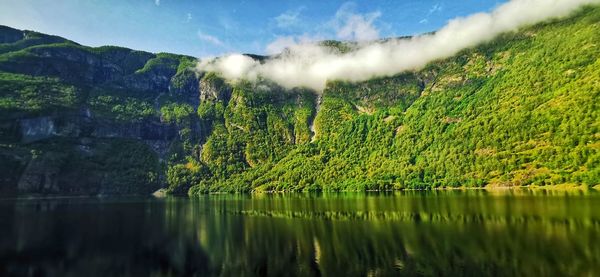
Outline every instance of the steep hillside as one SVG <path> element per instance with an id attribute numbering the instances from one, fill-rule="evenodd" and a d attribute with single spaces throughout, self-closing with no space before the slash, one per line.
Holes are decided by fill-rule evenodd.
<path id="1" fill-rule="evenodd" d="M 503 35 L 493 41 L 465 51 L 451 58 L 434 62 L 422 70 L 358 83 L 331 81 L 322 93 L 301 89 L 286 90 L 267 80 L 229 83 L 214 73 L 196 72 L 194 58 L 169 54 L 155 54 L 114 47 L 89 48 L 61 38 L 4 27 L 0 30 L 0 193 L 147 193 L 165 185 L 171 193 L 194 194 L 214 191 L 351 190 L 478 186 L 547 185 L 573 183 L 593 186 L 600 183 L 600 58 L 600 7 L 588 7 L 567 19 L 548 22 Z M 323 45 L 350 52 L 352 45 L 327 40 Z M 262 61 L 270 57 L 248 55 Z"/>
<path id="2" fill-rule="evenodd" d="M 273 158 L 260 164 L 242 163 L 241 173 L 226 177 L 214 176 L 207 181 L 205 177 L 190 193 L 223 190 L 350 190 L 479 186 L 549 185 L 572 183 L 594 186 L 600 182 L 600 111 L 599 107 L 600 79 L 600 8 L 586 8 L 569 19 L 544 23 L 504 35 L 489 43 L 467 50 L 452 58 L 432 63 L 422 70 L 356 84 L 340 82 L 330 82 L 324 92 L 314 125 L 316 135 L 312 143 L 301 143 L 292 148 L 282 159 Z M 244 150 L 231 147 L 228 153 L 244 158 Z M 214 166 L 213 161 L 204 159 L 209 168 Z"/>
<path id="3" fill-rule="evenodd" d="M 186 131 L 186 136 L 199 136 L 200 130 L 190 122 L 185 125 L 161 119 L 161 108 L 172 104 L 194 106 L 198 105 L 198 80 L 192 68 L 195 60 L 190 57 L 167 54 L 154 54 L 116 47 L 88 48 L 58 37 L 1 27 L 0 32 L 0 149 L 0 192 L 78 194 L 119 193 L 149 193 L 159 188 L 164 181 L 163 166 L 159 161 L 166 158 Z"/>
<path id="4" fill-rule="evenodd" d="M 196 60 L 190 57 L 164 53 L 155 54 L 110 46 L 95 48 L 86 47 L 58 37 L 0 26 L 0 173 L 0 193 L 99 194 L 111 194 L 150 193 L 166 185 L 166 173 L 178 169 L 180 164 L 194 164 L 202 158 L 215 163 L 211 175 L 225 176 L 230 170 L 225 168 L 248 168 L 250 164 L 283 157 L 284 147 L 310 138 L 308 124 L 314 102 L 314 94 L 299 90 L 284 93 L 278 86 L 250 84 L 233 88 L 212 74 L 204 76 L 195 70 Z M 242 136 L 229 140 L 219 137 L 224 133 L 243 133 L 243 130 L 260 130 L 269 136 L 281 130 L 281 137 L 275 142 L 268 141 L 265 136 Z M 297 117 L 296 130 L 289 134 L 285 120 L 291 116 Z M 239 155 L 227 152 L 234 146 L 249 144 L 247 152 Z M 265 116 L 257 125 L 245 122 L 247 118 Z M 187 193 L 186 186 L 178 186 L 172 192 Z M 246 111 L 246 105 L 255 105 L 256 110 Z M 249 55 L 260 60 L 265 57 Z"/>

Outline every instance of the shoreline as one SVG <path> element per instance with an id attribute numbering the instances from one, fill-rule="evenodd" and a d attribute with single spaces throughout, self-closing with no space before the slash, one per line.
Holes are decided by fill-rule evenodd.
<path id="1" fill-rule="evenodd" d="M 236 194 L 259 195 L 291 194 L 324 193 L 384 193 L 407 192 L 425 192 L 429 191 L 433 192 L 450 191 L 479 191 L 496 192 L 517 191 L 526 192 L 524 191 L 566 192 L 600 192 L 600 185 L 591 186 L 572 184 L 561 184 L 563 185 L 543 186 L 496 186 L 474 187 L 443 187 L 420 189 L 414 188 L 410 188 L 382 190 L 359 190 L 321 191 L 260 191 L 238 192 L 213 192 L 202 194 L 203 195 L 223 195 Z M 0 197 L 0 201 L 13 200 L 33 200 L 46 199 L 50 200 L 63 199 L 73 199 L 78 198 L 82 199 L 89 198 L 96 198 L 98 199 L 116 197 L 151 197 L 155 198 L 178 197 L 198 197 L 199 195 L 170 195 L 161 189 L 151 194 L 145 195 L 134 194 L 130 195 L 50 195 L 37 194 L 29 195 L 16 195 Z"/>
<path id="2" fill-rule="evenodd" d="M 391 189 L 387 190 L 351 190 L 329 191 L 314 191 L 316 193 L 375 193 L 392 192 L 415 191 L 488 191 L 492 192 L 497 191 L 515 191 L 519 190 L 524 191 L 528 190 L 533 191 L 552 191 L 556 192 L 579 191 L 596 191 L 600 192 L 600 184 L 593 186 L 570 184 L 561 184 L 559 185 L 537 186 L 538 185 L 520 186 L 495 186 L 473 187 L 447 187 L 427 188 L 423 189 L 413 188 Z M 261 191 L 239 192 L 227 193 L 229 192 L 213 192 L 207 193 L 207 195 L 230 194 L 247 194 L 251 195 L 256 194 L 274 194 L 297 193 L 313 193 L 313 191 L 289 191 L 284 190 L 282 191 Z"/>

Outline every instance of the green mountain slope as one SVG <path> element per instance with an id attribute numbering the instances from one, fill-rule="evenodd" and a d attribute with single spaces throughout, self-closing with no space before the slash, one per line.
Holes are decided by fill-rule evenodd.
<path id="1" fill-rule="evenodd" d="M 587 9 L 568 19 L 544 23 L 505 35 L 475 49 L 469 49 L 452 58 L 432 63 L 421 71 L 355 84 L 331 81 L 324 92 L 321 106 L 315 120 L 316 137 L 314 142 L 297 145 L 281 160 L 274 159 L 223 179 L 216 177 L 193 188 L 192 193 L 227 189 L 238 190 L 313 190 L 423 188 L 446 186 L 477 186 L 548 185 L 570 183 L 596 185 L 600 182 L 600 111 L 599 107 L 600 79 L 600 8 Z M 211 167 L 212 160 L 203 160 Z"/>
<path id="2" fill-rule="evenodd" d="M 482 186 L 547 185 L 571 183 L 593 186 L 600 183 L 599 93 L 600 89 L 600 6 L 586 8 L 566 19 L 552 21 L 521 29 L 447 59 L 434 62 L 422 70 L 358 83 L 330 81 L 321 95 L 306 89 L 286 90 L 268 81 L 228 83 L 216 74 L 196 72 L 194 58 L 169 54 L 154 54 L 116 47 L 89 48 L 61 38 L 0 27 L 0 193 L 147 193 L 165 185 L 171 193 L 195 194 L 216 191 L 349 190 Z M 343 43 L 329 41 L 322 44 L 348 51 Z M 257 60 L 269 58 L 249 55 Z"/>
<path id="3" fill-rule="evenodd" d="M 180 142 L 179 132 L 186 131 L 191 138 L 199 132 L 191 122 L 186 125 L 162 120 L 161 107 L 171 105 L 198 105 L 198 80 L 192 68 L 195 58 L 169 54 L 154 54 L 110 46 L 95 48 L 85 47 L 62 38 L 0 26 L 0 193 L 102 194 L 107 193 L 149 193 L 161 187 L 164 182 L 163 162 L 171 148 L 178 149 Z"/>

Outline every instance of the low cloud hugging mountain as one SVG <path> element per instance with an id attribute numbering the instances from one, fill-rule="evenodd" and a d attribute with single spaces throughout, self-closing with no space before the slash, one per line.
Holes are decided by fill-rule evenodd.
<path id="1" fill-rule="evenodd" d="M 581 6 L 600 2 L 600 0 L 511 0 L 489 13 L 478 13 L 467 17 L 454 19 L 436 33 L 418 36 L 408 39 L 395 39 L 372 43 L 359 43 L 357 48 L 347 53 L 341 53 L 334 49 L 309 42 L 299 42 L 289 46 L 287 51 L 262 63 L 244 55 L 232 54 L 223 57 L 200 60 L 198 70 L 219 72 L 226 79 L 235 80 L 240 79 L 255 80 L 260 77 L 269 79 L 287 88 L 306 87 L 319 91 L 323 90 L 328 80 L 363 81 L 375 77 L 395 75 L 404 71 L 418 69 L 435 60 L 452 56 L 462 50 L 491 40 L 502 33 L 516 30 L 520 27 L 540 22 L 552 18 L 569 15 Z"/>

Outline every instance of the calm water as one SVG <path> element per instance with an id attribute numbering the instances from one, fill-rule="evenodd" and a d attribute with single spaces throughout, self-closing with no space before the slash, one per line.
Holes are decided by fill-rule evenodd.
<path id="1" fill-rule="evenodd" d="M 365 194 L 217 195 L 194 199 L 180 198 L 155 199 L 151 198 L 85 198 L 0 200 L 0 276 L 113 276 L 117 275 L 152 276 L 174 275 L 225 276 L 336 276 L 441 275 L 600 276 L 600 195 L 584 193 L 502 192 L 471 191 L 467 192 L 410 192 L 386 194 Z"/>

